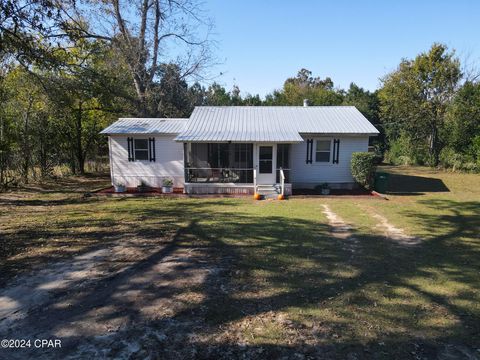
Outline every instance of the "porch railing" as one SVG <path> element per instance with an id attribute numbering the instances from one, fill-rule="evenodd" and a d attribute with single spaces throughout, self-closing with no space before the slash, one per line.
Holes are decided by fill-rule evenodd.
<path id="1" fill-rule="evenodd" d="M 199 168 L 189 167 L 185 169 L 186 182 L 193 183 L 254 183 L 254 168 Z"/>
<path id="2" fill-rule="evenodd" d="M 281 195 L 284 195 L 285 183 L 285 176 L 282 168 L 279 169 L 280 175 L 280 179 L 281 191 Z"/>
<path id="3" fill-rule="evenodd" d="M 284 174 L 286 184 L 290 182 L 290 169 L 285 168 L 281 168 L 283 172 Z M 280 183 L 281 179 L 280 170 L 280 168 L 277 168 L 276 171 L 276 182 L 279 183 Z"/>

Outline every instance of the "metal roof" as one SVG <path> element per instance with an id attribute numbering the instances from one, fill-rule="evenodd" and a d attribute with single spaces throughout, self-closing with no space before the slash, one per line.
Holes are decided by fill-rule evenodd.
<path id="1" fill-rule="evenodd" d="M 99 133 L 103 134 L 178 134 L 183 131 L 188 120 L 185 118 L 121 118 L 109 126 Z"/>
<path id="2" fill-rule="evenodd" d="M 353 134 L 376 135 L 378 131 L 354 106 L 223 106 L 216 107 L 206 106 L 195 108 L 185 128 L 175 139 L 176 141 L 193 142 L 221 142 L 228 141 L 251 142 L 299 142 L 303 141 L 301 134 Z"/>

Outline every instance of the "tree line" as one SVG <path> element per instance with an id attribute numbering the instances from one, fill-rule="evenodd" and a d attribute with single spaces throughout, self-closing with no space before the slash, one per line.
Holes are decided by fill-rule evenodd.
<path id="1" fill-rule="evenodd" d="M 98 132 L 119 117 L 188 117 L 196 105 L 243 105 L 248 106 L 301 105 L 306 98 L 310 105 L 354 105 L 381 131 L 380 137 L 371 140 L 378 157 L 395 164 L 418 164 L 474 171 L 480 170 L 480 85 L 474 73 L 466 70 L 454 51 L 441 44 L 433 44 L 431 48 L 412 59 L 402 59 L 397 68 L 382 78 L 380 89 L 370 92 L 352 83 L 347 90 L 336 87 L 331 78 L 315 77 L 308 69 L 302 69 L 294 76 L 285 80 L 283 86 L 262 98 L 258 95 L 242 94 L 238 85 L 229 90 L 209 78 L 208 72 L 214 60 L 211 49 L 215 47 L 209 35 L 213 24 L 205 16 L 200 3 L 195 0 L 141 0 L 121 3 L 117 0 L 87 1 L 80 6 L 74 1 L 53 2 L 0 0 L 0 188 L 65 173 L 82 174 L 88 171 L 100 171 L 107 158 L 106 140 Z"/>

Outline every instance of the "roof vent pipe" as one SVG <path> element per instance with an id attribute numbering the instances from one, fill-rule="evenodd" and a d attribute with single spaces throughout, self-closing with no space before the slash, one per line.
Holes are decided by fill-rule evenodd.
<path id="1" fill-rule="evenodd" d="M 308 107 L 308 99 L 304 99 L 303 102 L 303 107 Z"/>

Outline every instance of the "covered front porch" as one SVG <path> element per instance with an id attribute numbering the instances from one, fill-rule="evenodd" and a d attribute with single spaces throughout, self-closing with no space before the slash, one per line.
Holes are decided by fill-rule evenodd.
<path id="1" fill-rule="evenodd" d="M 290 195 L 291 191 L 289 162 L 290 158 L 290 144 L 286 143 L 211 142 L 186 142 L 184 146 L 185 184 L 185 192 L 189 194 L 244 194 L 265 193 Z"/>

